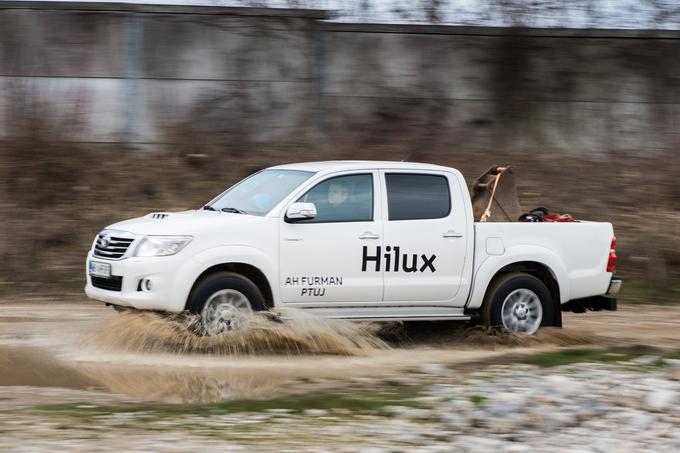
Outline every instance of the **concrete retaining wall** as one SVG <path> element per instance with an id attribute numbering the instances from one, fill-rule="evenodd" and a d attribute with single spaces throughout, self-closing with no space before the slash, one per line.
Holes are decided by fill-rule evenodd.
<path id="1" fill-rule="evenodd" d="M 0 2 L 0 138 L 7 139 L 34 127 L 37 121 L 59 140 L 156 148 L 179 144 L 197 153 L 204 146 L 270 147 L 315 146 L 322 150 L 378 146 L 446 148 L 453 147 L 468 151 L 549 152 L 598 154 L 660 152 L 677 148 L 680 140 L 680 32 L 550 30 L 326 24 L 320 11 L 309 11 L 82 4 L 25 5 Z"/>

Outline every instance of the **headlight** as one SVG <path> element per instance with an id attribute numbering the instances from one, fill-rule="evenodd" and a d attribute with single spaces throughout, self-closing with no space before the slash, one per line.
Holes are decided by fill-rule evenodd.
<path id="1" fill-rule="evenodd" d="M 145 236 L 135 250 L 135 256 L 140 257 L 167 256 L 176 254 L 181 250 L 192 240 L 192 236 Z"/>

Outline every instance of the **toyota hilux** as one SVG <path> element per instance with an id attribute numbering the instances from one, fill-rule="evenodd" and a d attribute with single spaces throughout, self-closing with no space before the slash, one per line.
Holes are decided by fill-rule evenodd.
<path id="1" fill-rule="evenodd" d="M 465 180 L 458 170 L 442 166 L 404 162 L 336 161 L 275 166 L 261 171 L 241 181 L 200 208 L 182 212 L 157 212 L 108 226 L 97 235 L 87 257 L 86 292 L 89 297 L 115 306 L 175 313 L 186 311 L 198 314 L 207 335 L 242 326 L 255 311 L 294 306 L 325 317 L 358 320 L 472 320 L 530 335 L 543 326 L 562 326 L 562 311 L 616 309 L 616 295 L 622 283 L 613 273 L 616 259 L 614 233 L 611 223 L 583 221 L 564 223 L 476 222 Z"/>

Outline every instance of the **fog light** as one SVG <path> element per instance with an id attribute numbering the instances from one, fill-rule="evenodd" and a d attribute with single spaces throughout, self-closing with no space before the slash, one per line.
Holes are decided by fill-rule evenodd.
<path id="1" fill-rule="evenodd" d="M 152 287 L 152 283 L 150 279 L 143 279 L 141 282 L 141 289 L 145 291 L 151 291 Z"/>

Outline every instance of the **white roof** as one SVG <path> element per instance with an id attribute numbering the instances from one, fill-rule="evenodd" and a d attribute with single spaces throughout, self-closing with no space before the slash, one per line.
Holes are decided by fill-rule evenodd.
<path id="1" fill-rule="evenodd" d="M 349 170 L 380 169 L 401 169 L 424 170 L 440 170 L 451 171 L 451 168 L 441 166 L 432 164 L 409 162 L 387 161 L 353 160 L 340 160 L 336 161 L 328 161 L 310 162 L 289 164 L 272 167 L 270 168 L 278 169 L 297 170 L 319 172 L 325 172 Z"/>

